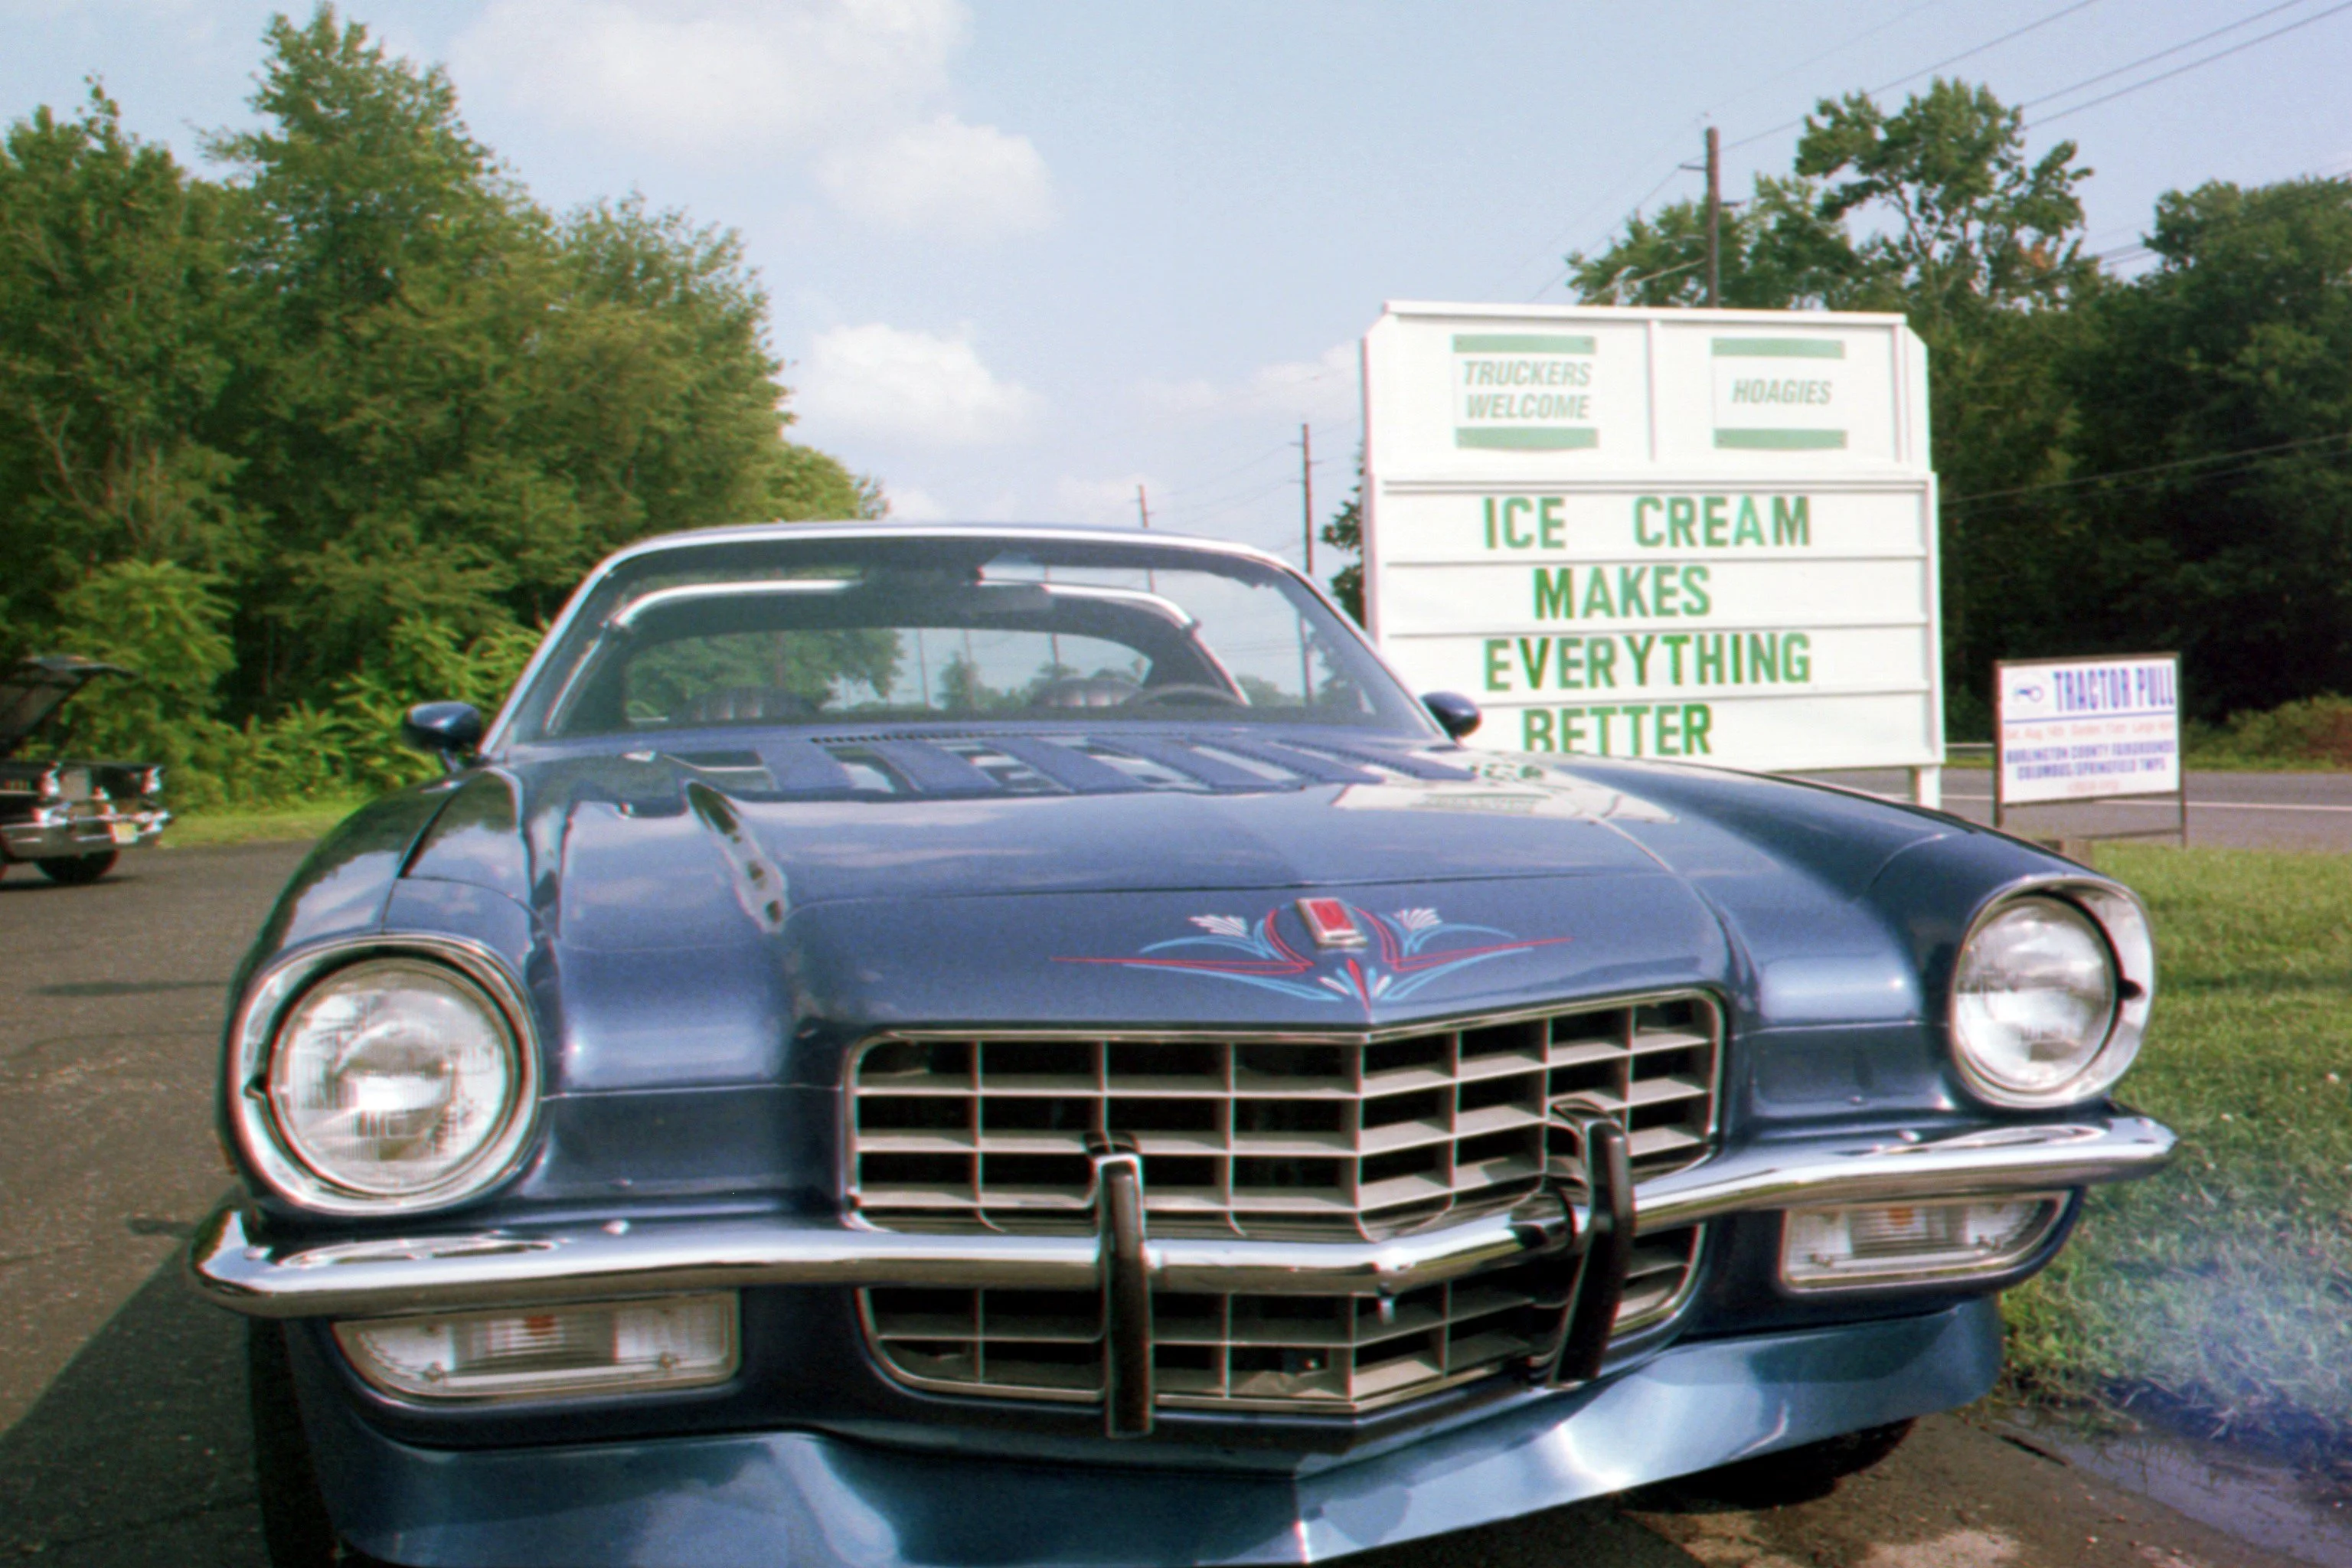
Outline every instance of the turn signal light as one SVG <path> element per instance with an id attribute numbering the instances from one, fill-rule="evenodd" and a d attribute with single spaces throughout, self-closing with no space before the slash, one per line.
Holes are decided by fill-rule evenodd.
<path id="1" fill-rule="evenodd" d="M 1780 1273 L 1787 1287 L 1800 1291 L 1941 1283 L 2003 1273 L 2018 1266 L 2045 1241 L 2065 1211 L 2065 1194 L 2030 1194 L 1948 1202 L 1793 1210 L 1787 1213 Z"/>
<path id="2" fill-rule="evenodd" d="M 684 1388 L 719 1383 L 732 1375 L 740 1363 L 737 1298 L 725 1294 L 550 1309 L 346 1321 L 334 1325 L 337 1341 L 364 1380 L 395 1396 L 433 1401 L 513 1400 Z"/>

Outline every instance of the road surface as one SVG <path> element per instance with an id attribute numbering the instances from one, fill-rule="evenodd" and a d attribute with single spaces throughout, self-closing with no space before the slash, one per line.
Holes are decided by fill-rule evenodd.
<path id="1" fill-rule="evenodd" d="M 2187 777 L 2189 843 L 2205 847 L 2352 852 L 2352 773 L 2190 773 Z M 2004 815 L 2007 829 L 2029 837 L 2096 836 L 2150 831 L 2170 835 L 2179 819 L 2179 806 L 2169 797 L 2022 807 Z M 1942 773 L 1943 807 L 1971 821 L 1990 822 L 1992 774 L 1988 768 L 1950 768 Z M 1908 774 L 1897 770 L 1817 773 L 1810 777 L 1908 800 Z"/>

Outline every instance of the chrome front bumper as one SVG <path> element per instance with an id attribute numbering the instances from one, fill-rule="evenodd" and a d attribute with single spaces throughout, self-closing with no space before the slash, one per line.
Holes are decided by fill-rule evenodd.
<path id="1" fill-rule="evenodd" d="M 21 822 L 0 825 L 0 849 L 8 860 L 20 861 L 87 856 L 152 844 L 173 817 L 167 809 L 112 810 L 46 821 Z"/>
<path id="2" fill-rule="evenodd" d="M 982 1287 L 1080 1290 L 1098 1288 L 1114 1260 L 1097 1236 L 916 1235 L 786 1217 L 526 1227 L 283 1248 L 255 1241 L 241 1206 L 225 1205 L 196 1233 L 189 1259 L 196 1288 L 215 1304 L 262 1318 L 373 1317 L 774 1285 Z M 1738 1213 L 2068 1189 L 2152 1174 L 2169 1159 L 2175 1134 L 2149 1119 L 2119 1114 L 2065 1122 L 1990 1126 L 1934 1138 L 1852 1138 L 1749 1148 L 1642 1184 L 1633 1200 L 1636 1231 L 1657 1232 Z M 1313 1296 L 1398 1294 L 1573 1244 L 1586 1218 L 1549 1199 L 1517 1211 L 1373 1243 L 1150 1237 L 1140 1249 L 1150 1289 L 1162 1291 Z"/>

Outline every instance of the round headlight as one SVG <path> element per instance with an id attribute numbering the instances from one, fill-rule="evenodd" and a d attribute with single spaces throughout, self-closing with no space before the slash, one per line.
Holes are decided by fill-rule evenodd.
<path id="1" fill-rule="evenodd" d="M 365 1200 L 435 1201 L 458 1196 L 496 1175 L 515 1145 L 529 1084 L 529 1060 L 505 1012 L 482 987 L 453 968 L 421 959 L 389 957 L 360 962 L 331 972 L 285 1010 L 272 1040 L 265 1082 L 268 1106 L 283 1152 L 334 1192 Z"/>
<path id="2" fill-rule="evenodd" d="M 2121 987 L 2110 942 L 2092 919 L 2074 904 L 2052 896 L 2027 896 L 2011 900 L 1978 924 L 1961 949 L 1954 979 L 1950 1017 L 1957 1060 L 1970 1085 L 1981 1097 L 2007 1106 L 2041 1106 L 2085 1099 L 2110 1085 L 2128 1063 L 2131 1052 L 2107 1050 L 2117 1022 Z"/>

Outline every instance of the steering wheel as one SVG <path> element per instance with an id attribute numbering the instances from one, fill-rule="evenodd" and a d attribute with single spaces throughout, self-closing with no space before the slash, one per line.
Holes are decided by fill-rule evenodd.
<path id="1" fill-rule="evenodd" d="M 1140 689 L 1122 705 L 1129 707 L 1154 705 L 1171 702 L 1202 702 L 1234 707 L 1249 706 L 1244 699 L 1223 689 L 1201 683 L 1179 682 Z"/>
<path id="2" fill-rule="evenodd" d="M 1134 700 L 1141 689 L 1132 681 L 1111 676 L 1074 676 L 1058 679 L 1041 688 L 1030 700 L 1031 707 L 1055 709 L 1098 709 L 1123 706 Z"/>

